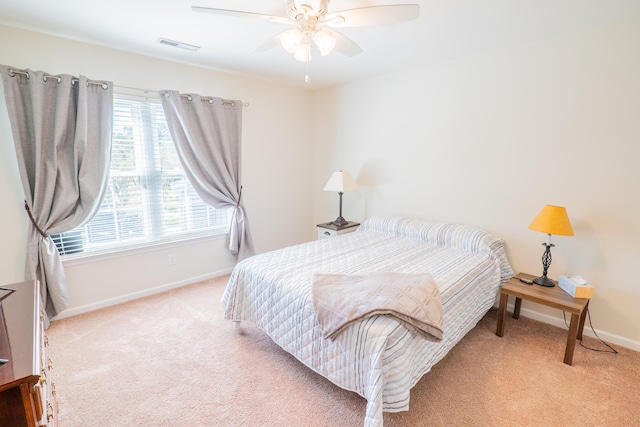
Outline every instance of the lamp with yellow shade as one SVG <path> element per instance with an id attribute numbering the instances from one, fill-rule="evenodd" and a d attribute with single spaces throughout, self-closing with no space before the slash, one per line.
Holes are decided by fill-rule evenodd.
<path id="1" fill-rule="evenodd" d="M 552 260 L 550 248 L 554 246 L 551 242 L 551 234 L 556 235 L 573 236 L 574 233 L 565 208 L 560 206 L 546 205 L 531 223 L 528 228 L 532 230 L 542 232 L 547 234 L 547 242 L 541 244 L 545 245 L 545 250 L 542 257 L 543 271 L 543 275 L 533 280 L 533 282 L 539 285 L 549 287 L 555 286 L 554 282 L 546 276 Z"/>

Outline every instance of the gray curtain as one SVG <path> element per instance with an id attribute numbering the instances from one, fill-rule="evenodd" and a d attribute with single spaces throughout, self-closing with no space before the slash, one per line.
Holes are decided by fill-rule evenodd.
<path id="1" fill-rule="evenodd" d="M 41 71 L 21 70 L 0 64 L 6 101 L 25 198 L 25 210 L 30 219 L 27 248 L 26 269 L 27 280 L 38 279 L 41 283 L 42 296 L 49 318 L 67 308 L 68 298 L 66 278 L 56 246 L 49 235 L 63 233 L 80 225 L 91 217 L 99 207 L 104 193 L 110 162 L 113 113 L 113 88 L 111 83 L 90 81 L 84 75 L 78 78 L 68 75 L 51 76 Z"/>
<path id="2" fill-rule="evenodd" d="M 242 188 L 240 184 L 242 103 L 238 101 L 228 101 L 213 97 L 203 97 L 194 94 L 182 95 L 175 91 L 161 91 L 162 104 L 170 132 L 176 147 L 179 158 L 188 178 L 195 190 L 204 202 L 216 208 L 233 208 L 233 215 L 227 241 L 228 249 L 241 260 L 254 254 L 253 245 L 246 214 L 241 201 Z"/>

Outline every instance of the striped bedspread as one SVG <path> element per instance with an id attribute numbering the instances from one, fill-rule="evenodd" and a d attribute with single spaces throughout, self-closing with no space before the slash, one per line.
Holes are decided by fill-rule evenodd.
<path id="1" fill-rule="evenodd" d="M 310 368 L 342 388 L 358 393 L 367 400 L 364 426 L 382 426 L 382 411 L 397 412 L 409 409 L 410 389 L 476 324 L 494 303 L 500 284 L 512 277 L 513 273 L 505 255 L 503 241 L 479 229 L 463 225 L 420 221 L 401 217 L 374 217 L 365 221 L 356 232 L 302 244 L 254 256 L 239 263 L 232 273 L 222 299 L 225 319 L 251 322 L 263 330 L 280 346 Z M 391 316 L 376 315 L 356 322 L 333 339 L 325 339 L 314 310 L 312 299 L 312 282 L 314 273 L 335 274 L 363 274 L 382 271 L 412 274 L 429 273 L 439 286 L 443 313 L 443 339 L 439 342 L 428 341 L 410 332 Z"/>

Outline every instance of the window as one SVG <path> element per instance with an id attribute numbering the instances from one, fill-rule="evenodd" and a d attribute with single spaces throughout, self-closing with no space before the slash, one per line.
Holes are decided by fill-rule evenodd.
<path id="1" fill-rule="evenodd" d="M 105 196 L 98 211 L 90 221 L 72 231 L 52 236 L 61 255 L 82 254 L 111 251 L 206 235 L 225 233 L 230 222 L 231 209 L 214 209 L 202 201 L 189 182 L 181 166 L 167 126 L 160 100 L 116 94 L 114 98 L 114 122 L 111 165 Z"/>

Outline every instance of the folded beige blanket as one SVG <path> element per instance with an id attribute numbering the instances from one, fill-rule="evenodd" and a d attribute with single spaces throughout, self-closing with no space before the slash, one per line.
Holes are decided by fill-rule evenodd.
<path id="1" fill-rule="evenodd" d="M 428 340 L 436 342 L 442 340 L 443 320 L 441 300 L 438 286 L 429 274 L 404 274 L 389 272 L 376 272 L 362 275 L 334 274 L 314 274 L 312 286 L 313 305 L 324 337 L 333 339 L 353 322 L 375 315 L 388 315 L 393 317 L 411 331 Z"/>

